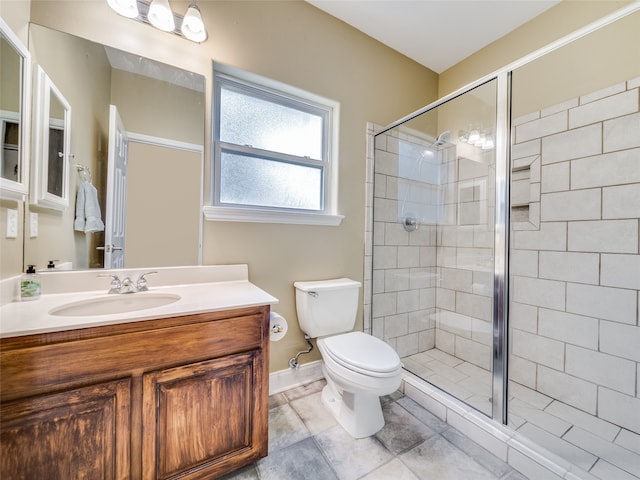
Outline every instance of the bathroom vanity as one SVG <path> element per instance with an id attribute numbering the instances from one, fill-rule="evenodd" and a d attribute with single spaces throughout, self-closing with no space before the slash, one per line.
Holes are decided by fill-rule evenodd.
<path id="1" fill-rule="evenodd" d="M 98 315 L 91 326 L 77 326 L 30 334 L 22 332 L 12 335 L 3 327 L 0 345 L 0 399 L 1 443 L 0 478 L 199 479 L 216 478 L 267 455 L 268 434 L 269 304 L 278 301 L 245 280 L 204 283 L 165 288 L 185 299 L 193 290 L 198 292 L 199 301 L 143 310 L 127 315 Z M 244 291 L 232 300 L 237 306 L 228 306 L 234 290 Z M 15 308 L 37 309 L 36 302 Z M 173 313 L 182 307 L 182 314 Z"/>

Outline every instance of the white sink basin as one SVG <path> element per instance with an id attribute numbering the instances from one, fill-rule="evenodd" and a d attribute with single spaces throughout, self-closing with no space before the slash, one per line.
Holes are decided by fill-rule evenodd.
<path id="1" fill-rule="evenodd" d="M 85 316 L 108 315 L 112 314 L 125 313 L 168 305 L 177 301 L 181 298 L 180 295 L 164 293 L 143 293 L 141 294 L 123 294 L 113 295 L 106 297 L 95 298 L 69 303 L 53 309 L 49 312 L 50 315 L 59 316 Z"/>

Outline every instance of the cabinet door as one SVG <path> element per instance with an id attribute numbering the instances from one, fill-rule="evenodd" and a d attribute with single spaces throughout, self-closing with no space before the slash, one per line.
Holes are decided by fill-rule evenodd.
<path id="1" fill-rule="evenodd" d="M 262 399 L 266 397 L 261 380 L 263 356 L 258 349 L 253 351 L 146 374 L 143 379 L 143 479 L 202 479 L 215 478 L 266 455 L 267 441 L 267 419 L 263 416 Z"/>
<path id="2" fill-rule="evenodd" d="M 0 476 L 3 480 L 18 479 L 45 479 L 49 480 L 90 479 L 128 479 L 130 475 L 130 378 L 117 381 L 6 403 L 0 407 L 0 449 L 2 456 L 0 463 Z"/>

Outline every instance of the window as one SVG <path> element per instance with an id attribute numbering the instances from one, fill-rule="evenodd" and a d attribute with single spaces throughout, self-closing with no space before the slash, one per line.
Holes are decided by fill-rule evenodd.
<path id="1" fill-rule="evenodd" d="M 217 220 L 338 225 L 343 217 L 336 214 L 337 146 L 336 136 L 339 105 L 335 102 L 253 75 L 214 63 L 213 153 L 214 157 L 213 174 L 212 207 L 205 207 L 206 219 Z"/>

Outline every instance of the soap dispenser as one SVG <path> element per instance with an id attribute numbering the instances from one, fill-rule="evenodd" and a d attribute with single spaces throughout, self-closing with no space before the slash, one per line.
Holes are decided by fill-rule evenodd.
<path id="1" fill-rule="evenodd" d="M 22 275 L 20 286 L 20 294 L 21 300 L 34 300 L 39 298 L 41 294 L 41 285 L 40 278 L 37 274 L 34 265 L 29 265 L 25 274 Z"/>

